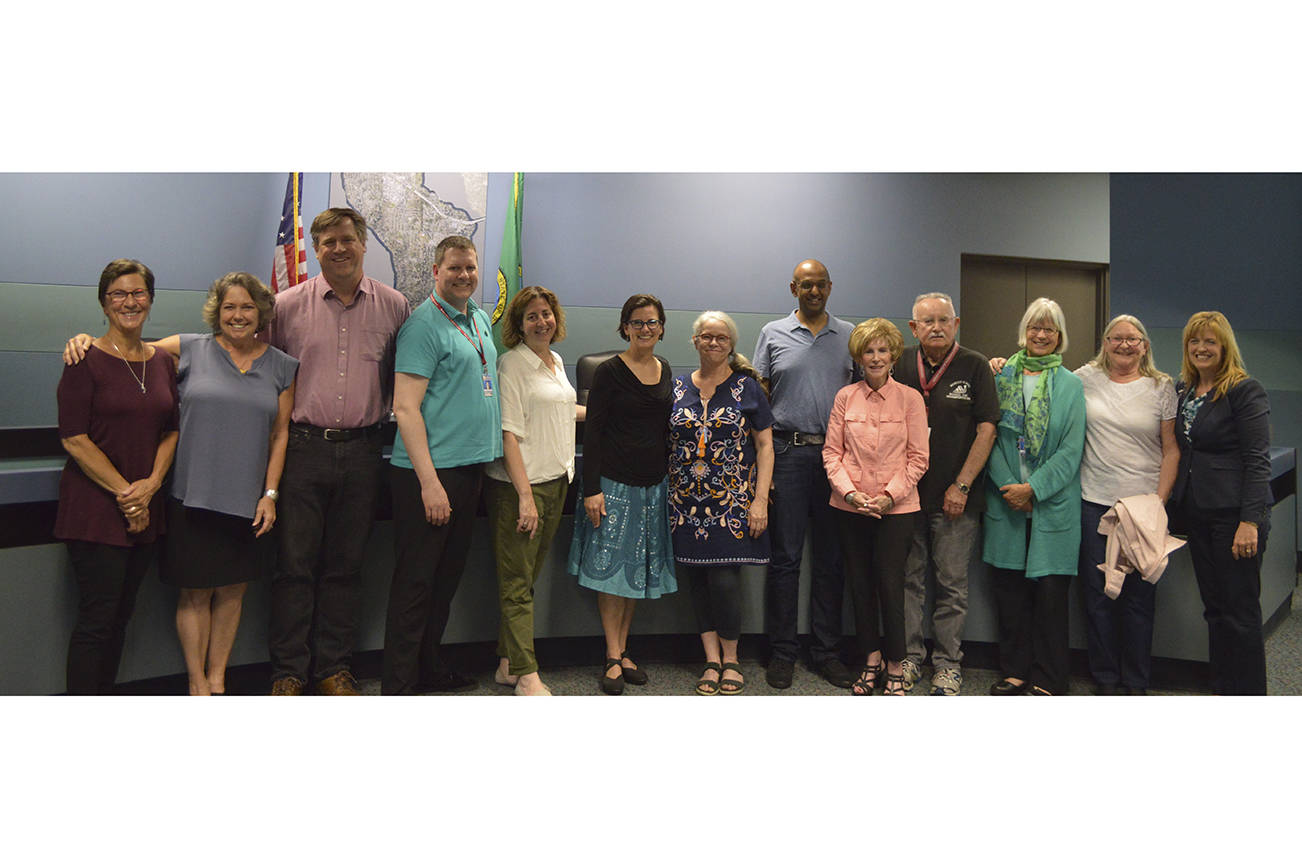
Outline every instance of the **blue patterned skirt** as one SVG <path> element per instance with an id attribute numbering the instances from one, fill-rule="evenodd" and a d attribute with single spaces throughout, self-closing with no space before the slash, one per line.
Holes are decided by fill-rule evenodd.
<path id="1" fill-rule="evenodd" d="M 577 576 L 579 585 L 604 593 L 634 599 L 656 599 L 677 590 L 669 521 L 667 479 L 649 487 L 630 486 L 602 477 L 600 482 L 605 501 L 606 515 L 595 530 L 583 511 L 581 497 L 575 512 L 574 530 L 567 570 Z"/>

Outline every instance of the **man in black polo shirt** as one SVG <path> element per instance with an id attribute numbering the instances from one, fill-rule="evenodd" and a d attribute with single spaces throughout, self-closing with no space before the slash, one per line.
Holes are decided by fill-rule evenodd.
<path id="1" fill-rule="evenodd" d="M 993 378 L 985 356 L 956 344 L 959 321 L 949 296 L 939 292 L 919 295 L 915 301 L 909 326 L 920 345 L 906 349 L 894 368 L 894 379 L 923 393 L 930 430 L 930 465 L 918 486 L 924 520 L 917 523 L 905 574 L 905 613 L 906 655 L 904 673 L 906 690 L 919 680 L 924 656 L 923 623 L 928 562 L 935 568 L 935 597 L 931 623 L 934 637 L 932 695 L 957 695 L 961 688 L 961 640 L 967 607 L 967 570 L 973 548 L 979 538 L 979 514 L 983 507 L 982 472 L 994 442 L 1000 411 Z"/>

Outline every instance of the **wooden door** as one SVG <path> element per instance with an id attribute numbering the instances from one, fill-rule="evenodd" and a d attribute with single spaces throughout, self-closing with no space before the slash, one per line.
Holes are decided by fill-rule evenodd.
<path id="1" fill-rule="evenodd" d="M 990 356 L 1008 356 L 1017 350 L 1017 327 L 1028 303 L 1041 296 L 1056 300 L 1063 309 L 1069 337 L 1063 364 L 1071 371 L 1095 356 L 1108 313 L 1107 264 L 963 254 L 961 264 L 959 312 L 961 320 L 960 343 Z"/>

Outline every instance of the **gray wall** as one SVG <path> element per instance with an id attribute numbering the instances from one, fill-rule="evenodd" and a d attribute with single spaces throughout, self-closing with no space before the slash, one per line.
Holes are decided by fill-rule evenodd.
<path id="1" fill-rule="evenodd" d="M 1181 358 L 1181 331 L 1191 312 L 1207 309 L 1222 310 L 1233 326 L 1248 371 L 1267 388 L 1271 404 L 1272 445 L 1297 447 L 1302 441 L 1302 174 L 1113 174 L 1111 178 L 1112 312 L 1138 315 L 1151 333 L 1156 361 L 1162 369 L 1178 377 Z M 1296 530 L 1302 538 L 1302 515 Z"/>
<path id="2" fill-rule="evenodd" d="M 752 346 L 761 322 L 794 306 L 787 287 L 794 264 L 809 255 L 825 261 L 834 279 L 833 313 L 853 320 L 876 314 L 907 321 L 912 298 L 924 290 L 957 293 L 961 252 L 1098 261 L 1109 260 L 1107 175 L 817 174 L 538 174 L 525 176 L 523 241 L 525 280 L 553 288 L 571 312 L 571 337 L 559 348 L 571 366 L 579 355 L 612 347 L 615 311 L 632 292 L 653 291 L 674 311 L 663 351 L 674 365 L 693 363 L 685 327 L 706 306 L 742 314 L 743 347 Z M 104 328 L 92 289 L 104 264 L 120 255 L 138 258 L 154 269 L 161 294 L 146 330 L 148 337 L 199 329 L 199 299 L 190 295 L 230 269 L 268 275 L 285 184 L 284 173 L 230 174 L 0 174 L 0 201 L 14 226 L 0 235 L 0 300 L 9 314 L 0 323 L 0 428 L 55 425 L 54 389 L 61 371 L 58 353 L 67 334 Z M 488 302 L 497 299 L 494 281 L 511 175 L 490 174 L 482 273 Z M 306 222 L 328 205 L 329 175 L 307 173 L 301 201 Z M 381 245 L 371 244 L 367 257 L 386 255 Z M 309 253 L 308 274 L 320 273 Z"/>
<path id="3" fill-rule="evenodd" d="M 617 307 L 632 292 L 653 291 L 668 307 L 699 310 L 711 305 L 733 312 L 785 313 L 794 306 L 787 288 L 794 265 L 806 256 L 821 259 L 829 267 L 834 285 L 831 310 L 908 319 L 913 298 L 922 291 L 946 291 L 957 296 L 961 252 L 1100 261 L 1109 259 L 1107 175 L 815 174 L 533 174 L 526 177 L 523 242 L 525 281 L 550 286 L 569 305 Z"/>

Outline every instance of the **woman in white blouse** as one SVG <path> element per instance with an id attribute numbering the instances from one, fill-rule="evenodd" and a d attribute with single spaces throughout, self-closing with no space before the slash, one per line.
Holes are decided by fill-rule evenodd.
<path id="1" fill-rule="evenodd" d="M 576 392 L 566 375 L 561 357 L 550 345 L 565 338 L 565 315 L 555 294 L 541 286 L 524 287 L 512 300 L 506 312 L 502 340 L 509 350 L 497 358 L 504 457 L 488 465 L 485 495 L 497 563 L 500 613 L 496 683 L 513 688 L 518 696 L 551 695 L 538 672 L 533 643 L 533 588 L 560 521 L 562 509 L 574 470 L 576 419 L 583 420 L 585 408 L 576 404 Z"/>
<path id="2" fill-rule="evenodd" d="M 1098 532 L 1099 519 L 1120 499 L 1132 495 L 1156 493 L 1165 503 L 1175 482 L 1179 453 L 1175 437 L 1176 395 L 1171 377 L 1154 368 L 1148 335 L 1141 321 L 1124 313 L 1108 323 L 1098 356 L 1074 372 L 1083 383 L 1086 406 L 1086 437 L 1081 465 L 1082 507 L 1082 536 L 1079 574 L 1084 588 L 1089 664 L 1098 694 L 1144 694 L 1149 683 L 1155 604 L 1155 585 L 1128 577 L 1116 601 L 1104 595 L 1104 576 L 1097 566 L 1103 562 L 1107 538 Z"/>

